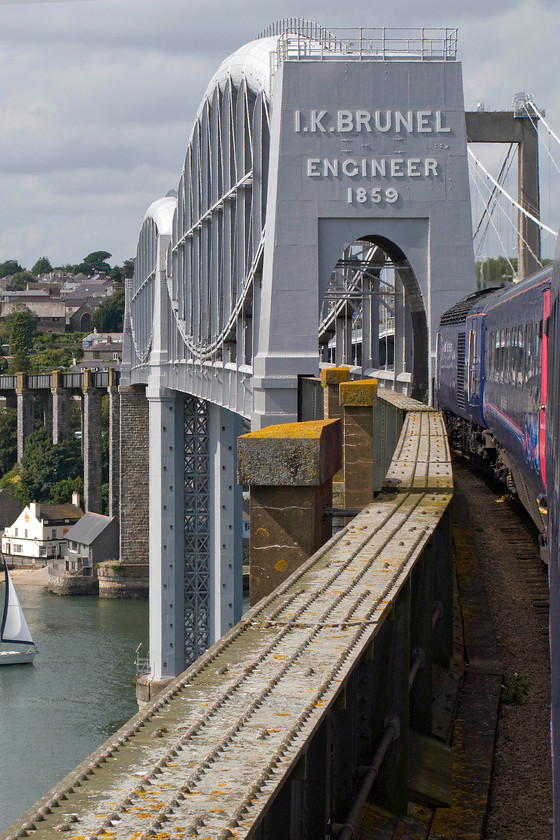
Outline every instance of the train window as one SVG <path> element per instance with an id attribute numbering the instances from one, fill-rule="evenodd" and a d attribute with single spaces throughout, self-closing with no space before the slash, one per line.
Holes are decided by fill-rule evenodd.
<path id="1" fill-rule="evenodd" d="M 499 330 L 498 349 L 498 381 L 502 383 L 504 376 L 505 354 L 505 330 Z"/>
<path id="2" fill-rule="evenodd" d="M 505 333 L 505 341 L 506 355 L 505 360 L 504 381 L 508 384 L 510 384 L 512 380 L 512 365 L 513 361 L 512 357 L 511 338 L 511 328 L 507 327 Z"/>
<path id="3" fill-rule="evenodd" d="M 533 325 L 528 323 L 526 330 L 526 355 L 527 359 L 526 364 L 526 383 L 528 388 L 530 388 L 533 372 Z"/>
<path id="4" fill-rule="evenodd" d="M 517 350 L 519 358 L 519 366 L 517 370 L 517 383 L 520 388 L 524 388 L 525 380 L 526 363 L 525 356 L 525 330 L 528 328 L 524 325 L 517 330 Z"/>

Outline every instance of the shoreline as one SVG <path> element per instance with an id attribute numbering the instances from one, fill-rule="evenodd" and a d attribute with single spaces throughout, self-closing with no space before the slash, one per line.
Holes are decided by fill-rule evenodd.
<path id="1" fill-rule="evenodd" d="M 26 585 L 46 586 L 48 581 L 48 569 L 46 565 L 39 567 L 23 567 L 9 568 L 9 571 L 12 581 L 17 581 L 17 586 Z"/>

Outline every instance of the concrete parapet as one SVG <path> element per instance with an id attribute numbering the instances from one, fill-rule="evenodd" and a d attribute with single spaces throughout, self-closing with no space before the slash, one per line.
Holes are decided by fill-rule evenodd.
<path id="1" fill-rule="evenodd" d="M 344 430 L 344 496 L 346 508 L 362 508 L 374 499 L 374 407 L 377 402 L 377 381 L 372 378 L 350 382 L 342 382 L 339 387 L 340 391 L 340 401 L 343 408 Z"/>
<path id="2" fill-rule="evenodd" d="M 332 505 L 332 477 L 341 466 L 342 448 L 342 431 L 340 420 L 324 420 L 271 426 L 238 438 L 238 483 L 250 485 L 250 600 L 252 605 L 272 591 L 330 538 L 331 523 L 323 514 L 324 508 Z"/>
<path id="3" fill-rule="evenodd" d="M 324 390 L 324 417 L 330 419 L 342 418 L 342 408 L 340 404 L 339 393 L 339 385 L 343 382 L 350 380 L 350 368 L 346 366 L 322 369 L 320 373 L 322 383 Z"/>

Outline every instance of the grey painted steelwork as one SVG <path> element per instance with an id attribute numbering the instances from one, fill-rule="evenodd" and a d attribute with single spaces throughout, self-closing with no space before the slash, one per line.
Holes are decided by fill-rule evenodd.
<path id="1" fill-rule="evenodd" d="M 184 610 L 185 638 L 185 663 L 190 664 L 209 647 L 211 610 L 210 595 L 210 511 L 208 411 L 205 402 L 191 396 L 185 399 L 184 473 L 185 522 L 184 527 L 185 557 Z"/>
<path id="2" fill-rule="evenodd" d="M 418 460 L 436 480 L 419 486 L 413 473 L 402 484 L 402 492 L 382 494 L 272 594 L 256 606 L 178 679 L 1 836 L 2 840 L 30 835 L 39 840 L 54 840 L 63 830 L 69 839 L 149 837 L 164 838 L 178 834 L 212 837 L 281 837 L 295 840 L 325 836 L 328 821 L 344 823 L 360 786 L 360 767 L 369 764 L 389 719 L 399 734 L 390 745 L 390 760 L 380 769 L 378 796 L 385 807 L 403 813 L 408 793 L 407 755 L 410 726 L 429 737 L 431 733 L 432 664 L 446 667 L 452 646 L 452 565 L 448 508 L 451 497 L 450 458 L 440 414 L 433 412 L 416 413 L 414 403 L 400 398 L 389 403 L 407 416 L 399 450 L 404 458 L 411 447 L 424 453 Z M 409 672 L 419 647 L 425 652 L 425 666 L 410 691 Z M 432 614 L 436 603 L 440 617 L 432 634 Z"/>
<path id="3" fill-rule="evenodd" d="M 420 399 L 431 399 L 436 327 L 441 313 L 475 285 L 461 68 L 456 59 L 456 30 L 329 30 L 298 18 L 280 21 L 225 60 L 209 84 L 195 120 L 176 194 L 157 200 L 148 210 L 140 234 L 134 278 L 127 288 L 122 374 L 123 386 L 145 385 L 150 400 L 178 392 L 224 410 L 225 436 L 232 438 L 236 415 L 251 421 L 252 428 L 298 420 L 298 378 L 319 374 L 321 332 L 335 331 L 338 363 L 352 354 L 351 329 L 353 313 L 360 317 L 365 344 L 364 371 L 370 375 L 379 369 L 379 310 L 388 304 L 397 328 L 394 369 L 384 376 L 393 386 Z M 212 499 L 209 530 L 213 543 L 208 581 L 221 579 L 220 626 L 227 626 L 239 611 L 240 550 L 220 538 L 219 500 Z M 163 556 L 173 555 L 175 563 L 184 563 L 184 549 L 177 537 L 164 539 L 164 511 L 176 508 L 153 460 L 149 492 L 159 501 L 151 507 L 150 563 L 160 568 Z M 324 317 L 330 278 L 340 260 L 352 255 L 355 242 L 368 256 L 360 281 L 355 313 L 347 300 Z M 182 649 L 174 621 L 152 633 L 156 649 L 150 652 L 156 673 L 163 674 L 170 647 Z M 198 604 L 202 614 L 193 620 L 202 634 L 209 597 L 219 598 L 215 585 L 202 597 L 196 571 L 186 596 Z M 376 269 L 388 259 L 395 268 L 394 299 L 382 298 L 383 280 Z M 224 578 L 232 558 L 235 566 L 233 599 Z M 209 451 L 218 451 L 218 422 L 210 432 Z M 179 476 L 184 466 L 177 451 L 172 473 Z M 160 429 L 150 426 L 150 437 L 160 439 Z M 154 598 L 162 604 L 163 593 L 156 588 Z M 193 636 L 186 649 L 198 649 Z M 156 573 L 160 587 L 166 575 Z"/>

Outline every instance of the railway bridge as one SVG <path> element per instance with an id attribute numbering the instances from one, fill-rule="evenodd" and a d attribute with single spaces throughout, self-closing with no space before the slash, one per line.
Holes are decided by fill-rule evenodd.
<path id="1" fill-rule="evenodd" d="M 387 811 L 402 815 L 409 800 L 448 805 L 450 718 L 431 705 L 435 682 L 452 681 L 452 565 L 449 512 L 452 488 L 448 449 L 441 418 L 430 406 L 439 316 L 473 287 L 475 279 L 467 163 L 467 135 L 456 30 L 348 30 L 336 34 L 306 20 L 282 20 L 225 60 L 208 85 L 194 122 L 178 187 L 149 206 L 140 232 L 134 276 L 127 287 L 120 391 L 120 568 L 115 568 L 115 585 L 149 564 L 150 650 L 138 690 L 144 709 L 10 829 L 5 837 L 111 838 L 188 836 L 209 837 L 353 837 L 361 808 L 371 793 Z M 251 503 L 250 610 L 242 615 L 242 488 Z M 389 331 L 394 335 L 393 365 L 382 365 L 382 343 Z M 442 768 L 443 778 L 429 782 L 429 758 Z"/>

